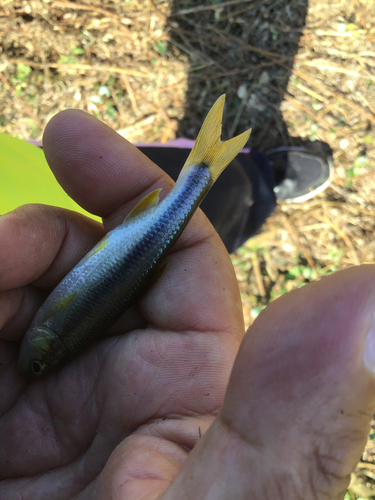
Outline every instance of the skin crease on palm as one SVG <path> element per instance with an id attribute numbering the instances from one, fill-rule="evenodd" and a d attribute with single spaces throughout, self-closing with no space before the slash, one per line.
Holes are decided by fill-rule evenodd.
<path id="1" fill-rule="evenodd" d="M 240 297 L 234 272 L 224 246 L 202 213 L 198 211 L 166 260 L 171 263 L 162 279 L 108 331 L 108 336 L 60 370 L 28 385 L 16 368 L 19 343 L 39 305 L 54 286 L 106 232 L 120 223 L 139 199 L 152 190 L 162 186 L 162 198 L 171 187 L 171 181 L 133 146 L 95 119 L 79 111 L 66 111 L 51 119 L 44 136 L 45 155 L 55 175 L 67 193 L 88 210 L 103 217 L 104 226 L 73 213 L 51 207 L 26 206 L 0 218 L 0 500 L 81 500 L 298 499 L 341 499 L 364 445 L 374 405 L 375 383 L 375 266 L 361 266 L 338 273 L 287 295 L 271 304 L 258 318 L 245 337 Z"/>

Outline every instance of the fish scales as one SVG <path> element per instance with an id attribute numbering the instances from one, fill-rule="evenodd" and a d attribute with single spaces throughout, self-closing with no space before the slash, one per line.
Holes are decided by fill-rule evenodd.
<path id="1" fill-rule="evenodd" d="M 183 168 L 175 185 L 162 201 L 158 203 L 159 190 L 155 190 L 139 202 L 122 224 L 111 231 L 75 266 L 50 294 L 37 313 L 26 334 L 21 347 L 19 362 L 20 368 L 28 378 L 34 379 L 56 368 L 73 357 L 102 336 L 125 311 L 140 298 L 158 276 L 162 260 L 178 238 L 220 173 L 246 143 L 250 131 L 225 142 L 220 142 L 221 120 L 224 101 L 223 95 L 215 104 L 206 118 L 193 149 Z"/>
<path id="2" fill-rule="evenodd" d="M 147 284 L 149 277 L 189 221 L 189 215 L 192 214 L 204 195 L 210 179 L 205 170 L 197 168 L 178 190 L 174 190 L 161 202 L 150 216 L 153 220 L 152 226 L 144 228 L 150 222 L 146 219 L 134 221 L 132 231 L 127 231 L 128 227 L 120 227 L 108 233 L 109 241 L 105 248 L 96 254 L 98 261 L 103 260 L 103 266 L 94 273 L 90 270 L 89 276 L 85 276 L 85 262 L 75 268 L 72 277 L 68 275 L 65 279 L 69 286 L 65 288 L 63 279 L 60 291 L 65 294 L 74 292 L 76 288 L 76 274 L 82 272 L 88 290 L 66 307 L 56 329 L 60 342 L 74 353 L 81 350 L 82 345 L 96 338 L 97 334 L 108 328 L 137 298 L 137 293 L 141 293 Z M 138 236 L 129 244 L 129 232 L 135 232 Z"/>

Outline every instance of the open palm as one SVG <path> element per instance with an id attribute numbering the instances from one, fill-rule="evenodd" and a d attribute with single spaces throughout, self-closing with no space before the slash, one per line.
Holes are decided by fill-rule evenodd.
<path id="1" fill-rule="evenodd" d="M 139 151 L 97 120 L 76 110 L 58 114 L 47 127 L 43 144 L 47 159 L 60 184 L 84 208 L 103 217 L 104 226 L 75 213 L 44 206 L 26 206 L 0 219 L 0 500 L 188 500 L 341 499 L 366 438 L 366 430 L 372 413 L 375 390 L 374 266 L 356 267 L 305 287 L 272 303 L 259 317 L 243 341 L 228 384 L 229 375 L 243 335 L 242 309 L 236 281 L 226 250 L 201 211 L 196 214 L 167 258 L 170 264 L 163 278 L 111 328 L 106 338 L 56 372 L 29 384 L 16 369 L 20 341 L 45 296 L 107 231 L 119 224 L 139 199 L 152 190 L 163 187 L 162 197 L 171 188 L 171 181 Z"/>

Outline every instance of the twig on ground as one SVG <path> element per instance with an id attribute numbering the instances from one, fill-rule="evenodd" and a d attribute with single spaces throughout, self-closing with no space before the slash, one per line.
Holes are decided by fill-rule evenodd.
<path id="1" fill-rule="evenodd" d="M 373 39 L 372 41 L 367 27 L 365 20 L 361 4 L 359 0 L 356 0 L 357 5 L 358 9 L 361 19 L 362 23 L 366 33 L 366 37 L 369 42 L 372 43 L 373 43 Z"/>
<path id="2" fill-rule="evenodd" d="M 304 256 L 306 261 L 313 270 L 316 271 L 316 268 L 310 252 L 306 247 L 302 241 L 300 235 L 298 231 L 290 222 L 285 213 L 281 212 L 282 219 L 284 223 L 287 230 L 294 240 L 294 245 L 298 248 L 300 253 Z"/>
<path id="3" fill-rule="evenodd" d="M 309 88 L 302 84 L 297 84 L 296 87 L 301 90 L 308 95 L 322 102 L 326 102 L 327 101 L 327 97 L 325 97 L 315 92 Z"/>
<path id="4" fill-rule="evenodd" d="M 264 251 L 263 255 L 265 262 L 266 269 L 271 281 L 276 282 L 276 281 L 278 277 L 278 272 L 277 268 L 274 263 L 271 255 L 269 249 L 264 248 L 263 251 Z"/>
<path id="5" fill-rule="evenodd" d="M 313 214 L 313 217 L 319 220 L 328 224 L 339 236 L 344 241 L 350 252 L 352 254 L 352 258 L 355 264 L 358 265 L 360 264 L 360 260 L 353 244 L 348 236 L 337 224 L 330 220 L 329 216 L 328 216 L 325 204 L 323 202 L 324 217 L 317 214 Z"/>
<path id="6" fill-rule="evenodd" d="M 300 109 L 301 109 L 306 113 L 312 117 L 313 113 L 313 111 L 309 108 L 303 104 L 298 101 L 295 97 L 285 92 L 284 99 L 290 102 Z"/>
<path id="7" fill-rule="evenodd" d="M 229 0 L 219 3 L 220 4 L 215 4 L 203 6 L 199 6 L 186 9 L 182 9 L 178 11 L 174 12 L 171 13 L 170 17 L 173 17 L 183 15 L 190 14 L 207 10 L 213 10 L 222 9 L 225 7 L 238 4 L 244 2 L 249 2 L 254 0 Z"/>
<path id="8" fill-rule="evenodd" d="M 300 64 L 301 65 L 313 67 L 319 69 L 331 71 L 345 74 L 357 77 L 366 79 L 371 81 L 375 81 L 375 76 L 369 75 L 370 74 L 361 73 L 349 70 L 339 67 L 330 65 L 323 62 L 317 61 L 301 61 Z"/>
<path id="9" fill-rule="evenodd" d="M 342 95 L 332 91 L 325 85 L 321 83 L 319 83 L 315 80 L 309 77 L 303 73 L 292 68 L 292 73 L 298 76 L 317 88 L 340 100 L 348 106 L 355 110 L 355 111 L 363 116 L 369 120 L 375 125 L 375 116 L 366 112 L 359 106 L 347 99 L 342 96 Z"/>
<path id="10" fill-rule="evenodd" d="M 121 75 L 120 79 L 124 85 L 128 95 L 134 114 L 137 115 L 139 114 L 139 111 L 135 96 L 131 86 L 130 83 L 129 79 L 127 75 Z"/>
<path id="11" fill-rule="evenodd" d="M 248 100 L 248 96 L 252 93 L 251 92 L 252 89 L 247 89 L 244 96 L 243 97 L 241 102 L 237 109 L 236 114 L 232 122 L 232 125 L 229 131 L 228 137 L 229 139 L 233 137 L 237 127 L 242 114 L 244 110 Z"/>
<path id="12" fill-rule="evenodd" d="M 150 124 L 156 119 L 157 115 L 153 114 L 140 120 L 125 128 L 117 131 L 119 135 L 120 135 L 126 138 L 126 135 L 131 133 L 144 127 Z"/>
<path id="13" fill-rule="evenodd" d="M 155 75 L 148 73 L 144 73 L 139 71 L 110 66 L 94 66 L 85 64 L 73 63 L 75 64 L 61 63 L 53 63 L 47 62 L 45 63 L 37 62 L 25 59 L 9 59 L 8 61 L 13 64 L 17 64 L 21 63 L 32 67 L 39 68 L 43 69 L 47 67 L 50 68 L 55 68 L 61 70 L 72 70 L 95 71 L 102 72 L 117 73 L 132 76 L 149 79 L 154 79 Z"/>
<path id="14" fill-rule="evenodd" d="M 53 2 L 54 6 L 66 7 L 66 8 L 74 10 L 83 10 L 97 12 L 104 15 L 104 16 L 113 18 L 120 21 L 125 24 L 137 24 L 137 22 L 132 19 L 122 16 L 118 14 L 102 8 L 98 6 L 92 5 L 81 4 L 73 2 L 66 0 L 57 0 Z"/>
<path id="15" fill-rule="evenodd" d="M 256 251 L 251 254 L 251 258 L 253 267 L 254 274 L 255 276 L 259 294 L 261 297 L 265 297 L 266 294 L 263 281 L 260 265 L 259 260 Z"/>
<path id="16" fill-rule="evenodd" d="M 150 3 L 152 8 L 158 16 L 159 17 L 166 23 L 168 22 L 168 16 L 161 11 L 160 10 L 155 3 L 154 0 L 149 0 Z"/>
<path id="17" fill-rule="evenodd" d="M 151 103 L 149 103 L 149 106 L 155 111 L 156 115 L 161 116 L 168 126 L 164 130 L 162 134 L 160 142 L 163 143 L 167 142 L 173 130 L 173 122 L 166 112 L 162 107 L 158 107 Z"/>
<path id="18" fill-rule="evenodd" d="M 308 130 L 310 126 L 314 123 L 317 123 L 321 121 L 325 115 L 329 113 L 331 110 L 335 108 L 336 104 L 337 103 L 330 102 L 327 106 L 320 111 L 317 115 L 310 120 L 309 120 L 303 125 L 299 128 L 299 134 L 301 135 L 304 131 Z"/>
<path id="19" fill-rule="evenodd" d="M 375 117 L 375 107 L 371 104 L 370 104 L 364 95 L 361 95 L 359 96 L 361 100 L 363 100 L 365 104 L 370 110 L 374 115 Z"/>
<path id="20" fill-rule="evenodd" d="M 374 470 L 375 472 L 375 464 L 373 463 L 363 462 L 361 462 L 357 464 L 357 468 L 360 469 L 365 469 Z"/>

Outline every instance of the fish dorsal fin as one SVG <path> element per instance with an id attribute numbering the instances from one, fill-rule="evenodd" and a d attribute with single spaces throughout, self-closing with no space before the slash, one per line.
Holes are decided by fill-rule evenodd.
<path id="1" fill-rule="evenodd" d="M 222 118 L 225 99 L 225 95 L 221 95 L 217 100 L 209 112 L 202 126 L 192 150 L 189 155 L 182 170 L 187 169 L 191 166 L 196 166 L 207 165 L 213 182 L 217 179 L 226 166 L 230 163 L 245 145 L 250 135 L 250 129 L 236 137 L 224 142 L 220 141 L 222 125 Z"/>
<path id="2" fill-rule="evenodd" d="M 136 206 L 132 209 L 125 219 L 123 223 L 127 223 L 148 209 L 154 205 L 157 205 L 159 202 L 159 195 L 161 188 L 153 191 L 148 194 L 138 202 Z"/>
<path id="3" fill-rule="evenodd" d="M 73 301 L 77 294 L 77 290 L 76 290 L 68 295 L 62 297 L 46 309 L 43 314 L 41 319 L 43 322 L 48 320 L 53 316 L 62 310 L 66 307 Z"/>

